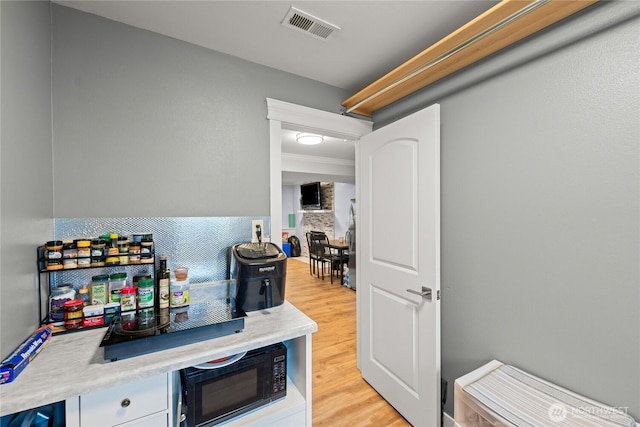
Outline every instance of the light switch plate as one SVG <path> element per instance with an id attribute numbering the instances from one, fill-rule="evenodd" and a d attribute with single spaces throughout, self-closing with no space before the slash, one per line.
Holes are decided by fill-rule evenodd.
<path id="1" fill-rule="evenodd" d="M 259 240 L 256 232 L 257 230 L 257 225 L 261 231 L 261 240 L 265 242 L 265 233 L 263 220 L 252 220 L 251 233 L 251 242 L 256 244 Z"/>

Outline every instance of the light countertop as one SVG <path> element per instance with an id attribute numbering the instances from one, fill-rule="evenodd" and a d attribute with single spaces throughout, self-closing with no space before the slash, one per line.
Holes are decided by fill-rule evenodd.
<path id="1" fill-rule="evenodd" d="M 286 300 L 281 306 L 247 313 L 244 331 L 230 335 L 120 360 L 113 362 L 103 360 L 104 350 L 98 346 L 108 328 L 100 328 L 53 336 L 49 343 L 12 383 L 0 385 L 0 416 L 67 399 L 101 389 L 155 375 L 173 371 L 211 360 L 317 332 L 317 324 Z"/>

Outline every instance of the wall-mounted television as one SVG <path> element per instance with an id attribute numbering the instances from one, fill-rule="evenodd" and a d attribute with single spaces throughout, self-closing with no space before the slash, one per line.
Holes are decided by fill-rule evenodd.
<path id="1" fill-rule="evenodd" d="M 321 187 L 320 182 L 315 182 L 313 183 L 308 183 L 300 185 L 301 191 L 301 208 L 304 210 L 317 210 L 322 209 L 322 204 Z"/>

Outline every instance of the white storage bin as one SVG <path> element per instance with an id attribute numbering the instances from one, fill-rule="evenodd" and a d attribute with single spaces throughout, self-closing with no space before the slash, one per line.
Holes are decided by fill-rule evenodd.
<path id="1" fill-rule="evenodd" d="M 461 427 L 517 427 L 528 426 L 532 427 L 565 426 L 588 427 L 636 427 L 636 422 L 629 415 L 619 410 L 579 395 L 513 367 L 494 360 L 455 381 L 454 394 L 454 421 Z"/>

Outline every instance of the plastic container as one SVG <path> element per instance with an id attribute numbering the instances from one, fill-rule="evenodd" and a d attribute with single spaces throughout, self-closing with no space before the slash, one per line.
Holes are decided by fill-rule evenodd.
<path id="1" fill-rule="evenodd" d="M 131 242 L 129 245 L 129 264 L 140 264 L 141 260 L 140 254 L 141 248 L 140 243 L 138 242 Z"/>
<path id="2" fill-rule="evenodd" d="M 121 302 L 121 291 L 127 284 L 127 274 L 123 272 L 119 272 L 113 273 L 109 276 L 109 302 Z"/>
<path id="3" fill-rule="evenodd" d="M 45 257 L 50 260 L 57 260 L 61 259 L 63 255 L 62 252 L 63 246 L 63 242 L 58 240 L 54 241 L 50 241 L 46 243 L 45 248 Z"/>
<path id="4" fill-rule="evenodd" d="M 170 287 L 169 300 L 171 308 L 181 307 L 189 305 L 190 300 L 189 293 L 190 283 L 189 285 L 189 280 L 185 280 L 181 281 L 172 280 L 170 283 Z"/>
<path id="5" fill-rule="evenodd" d="M 118 236 L 118 254 L 120 265 L 125 265 L 129 264 L 129 242 L 127 237 L 123 236 Z"/>
<path id="6" fill-rule="evenodd" d="M 62 255 L 63 259 L 76 258 L 77 256 L 77 247 L 75 243 L 73 242 L 68 242 L 63 244 Z"/>
<path id="7" fill-rule="evenodd" d="M 91 266 L 105 266 L 105 250 L 106 244 L 105 240 L 101 239 L 93 239 L 91 243 Z"/>
<path id="8" fill-rule="evenodd" d="M 74 299 L 64 303 L 64 314 L 65 318 L 64 325 L 66 329 L 77 329 L 81 327 L 83 323 L 83 309 L 84 305 L 82 299 Z"/>
<path id="9" fill-rule="evenodd" d="M 51 290 L 51 294 L 49 298 L 49 319 L 53 322 L 64 322 L 64 304 L 67 302 L 75 299 L 76 293 L 72 285 L 66 285 L 66 284 L 54 288 Z"/>
<path id="10" fill-rule="evenodd" d="M 97 275 L 92 277 L 91 286 L 91 305 L 101 304 L 105 304 L 109 302 L 109 276 L 105 274 L 101 275 Z"/>
<path id="11" fill-rule="evenodd" d="M 140 255 L 141 259 L 141 263 L 154 263 L 154 246 L 153 239 L 148 235 L 144 235 L 140 243 L 141 247 Z"/>
<path id="12" fill-rule="evenodd" d="M 138 301 L 137 299 L 138 308 L 142 309 L 145 308 L 154 308 L 154 280 L 149 277 L 143 277 L 138 282 L 137 287 Z"/>
<path id="13" fill-rule="evenodd" d="M 83 327 L 89 327 L 104 326 L 104 305 L 92 305 L 83 307 Z"/>
<path id="14" fill-rule="evenodd" d="M 115 317 L 120 315 L 120 303 L 109 303 L 104 305 L 104 324 L 107 325 L 111 323 Z"/>
<path id="15" fill-rule="evenodd" d="M 80 258 L 90 258 L 91 254 L 91 241 L 89 240 L 83 239 L 79 239 L 75 241 L 77 253 L 77 257 Z M 90 259 L 89 261 L 85 264 L 90 264 Z"/>
<path id="16" fill-rule="evenodd" d="M 131 311 L 136 309 L 136 292 L 134 286 L 126 286 L 121 289 L 120 302 L 120 307 L 121 313 Z"/>
<path id="17" fill-rule="evenodd" d="M 91 305 L 90 292 L 90 291 L 89 287 L 85 284 L 79 289 L 77 293 L 79 298 L 83 300 L 84 304 L 85 307 Z"/>
<path id="18" fill-rule="evenodd" d="M 73 269 L 78 268 L 78 262 L 77 258 L 63 258 L 62 263 L 63 269 Z"/>

